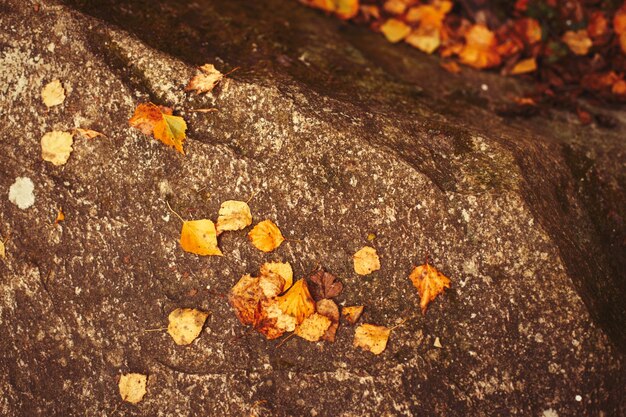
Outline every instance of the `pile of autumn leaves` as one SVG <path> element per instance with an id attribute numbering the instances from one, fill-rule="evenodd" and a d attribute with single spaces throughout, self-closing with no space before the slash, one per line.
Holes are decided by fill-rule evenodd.
<path id="1" fill-rule="evenodd" d="M 514 16 L 498 27 L 491 28 L 479 20 L 474 24 L 457 13 L 451 13 L 456 4 L 451 0 L 300 0 L 303 4 L 330 12 L 342 19 L 368 24 L 373 29 L 380 32 L 392 43 L 404 42 L 428 54 L 436 52 L 443 58 L 442 67 L 451 72 L 460 72 L 457 62 L 479 69 L 502 67 L 502 73 L 511 75 L 537 73 L 541 63 L 548 67 L 567 56 L 567 51 L 576 58 L 589 57 L 578 70 L 579 62 L 557 70 L 558 66 L 539 75 L 549 85 L 541 90 L 549 95 L 548 88 L 556 89 L 578 77 L 577 83 L 588 91 L 603 92 L 617 99 L 626 99 L 626 82 L 624 78 L 626 47 L 626 1 L 617 11 L 587 8 L 579 1 L 558 2 L 554 0 L 516 0 L 513 10 L 505 9 Z M 558 18 L 565 22 L 566 28 L 553 24 Z M 623 54 L 617 60 L 605 54 Z M 610 60 L 615 62 L 612 70 Z"/>

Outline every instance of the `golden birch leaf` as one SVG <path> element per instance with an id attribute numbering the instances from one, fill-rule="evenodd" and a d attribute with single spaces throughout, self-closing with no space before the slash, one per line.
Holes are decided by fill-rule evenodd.
<path id="1" fill-rule="evenodd" d="M 195 309 L 185 308 L 178 308 L 171 312 L 168 317 L 169 322 L 168 327 L 168 332 L 176 344 L 181 345 L 189 345 L 198 337 L 209 314 L 209 313 Z"/>
<path id="2" fill-rule="evenodd" d="M 219 234 L 224 231 L 232 231 L 244 229 L 252 223 L 252 217 L 248 203 L 241 201 L 229 200 L 223 202 L 220 207 L 217 223 L 217 233 Z"/>
<path id="3" fill-rule="evenodd" d="M 420 295 L 420 306 L 423 314 L 425 313 L 429 303 L 434 300 L 437 296 L 450 286 L 450 280 L 435 268 L 426 263 L 415 268 L 412 272 L 409 277 Z"/>
<path id="4" fill-rule="evenodd" d="M 264 220 L 256 225 L 248 234 L 249 239 L 256 248 L 264 252 L 270 252 L 277 248 L 284 240 L 284 238 L 278 227 L 274 223 L 269 220 Z"/>
<path id="5" fill-rule="evenodd" d="M 147 376 L 139 373 L 128 373 L 120 376 L 118 385 L 121 398 L 124 401 L 135 404 L 139 403 L 143 398 L 146 393 Z"/>
<path id="6" fill-rule="evenodd" d="M 72 146 L 73 144 L 73 138 L 71 133 L 60 131 L 53 131 L 45 134 L 41 139 L 42 159 L 56 166 L 64 165 L 68 160 L 70 155 L 73 150 Z"/>
<path id="7" fill-rule="evenodd" d="M 295 318 L 298 324 L 302 323 L 304 319 L 315 312 L 315 303 L 312 298 L 305 280 L 304 279 L 300 279 L 283 295 L 277 298 L 278 305 L 284 313 L 290 315 Z"/>
<path id="8" fill-rule="evenodd" d="M 353 259 L 354 267 L 355 272 L 360 275 L 367 275 L 371 273 L 380 269 L 380 260 L 374 248 L 367 246 L 365 246 L 353 255 Z"/>
<path id="9" fill-rule="evenodd" d="M 295 332 L 296 335 L 306 340 L 313 342 L 319 341 L 332 324 L 331 320 L 327 317 L 318 313 L 314 313 L 306 318 L 300 325 L 296 327 Z"/>
<path id="10" fill-rule="evenodd" d="M 353 345 L 369 351 L 376 355 L 380 354 L 385 350 L 391 330 L 387 327 L 370 324 L 365 323 L 356 328 Z"/>
<path id="11" fill-rule="evenodd" d="M 293 283 L 293 271 L 291 266 L 289 262 L 284 263 L 280 262 L 266 262 L 261 266 L 260 271 L 262 275 L 266 275 L 272 273 L 278 274 L 280 276 L 285 280 L 284 285 L 282 291 L 285 291 L 290 288 Z"/>
<path id="12" fill-rule="evenodd" d="M 41 93 L 42 99 L 44 103 L 48 108 L 62 104 L 66 98 L 64 89 L 60 81 L 57 79 L 49 83 L 42 89 Z"/>
<path id="13" fill-rule="evenodd" d="M 223 256 L 223 254 L 219 248 L 217 242 L 217 237 L 214 224 L 211 220 L 205 219 L 200 220 L 190 221 L 185 221 L 182 228 L 180 240 L 180 244 L 185 251 L 199 255 L 205 256 L 212 255 Z"/>

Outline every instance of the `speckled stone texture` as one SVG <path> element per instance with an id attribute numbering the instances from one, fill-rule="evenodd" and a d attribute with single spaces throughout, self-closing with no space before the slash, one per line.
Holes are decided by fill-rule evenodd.
<path id="1" fill-rule="evenodd" d="M 36 11 L 32 1 L 4 0 L 0 6 L 0 234 L 6 241 L 6 259 L 0 259 L 0 353 L 0 416 L 624 416 L 624 231 L 624 112 L 608 110 L 619 123 L 615 130 L 578 126 L 568 115 L 556 112 L 526 120 L 499 118 L 489 106 L 524 87 L 515 81 L 490 74 L 451 75 L 439 70 L 435 59 L 386 43 L 375 34 L 336 22 L 293 2 L 165 2 L 70 2 L 111 24 L 48 0 Z M 241 326 L 224 296 L 243 273 L 255 273 L 266 260 L 290 261 L 298 278 L 322 264 L 345 284 L 340 305 L 366 305 L 362 322 L 391 326 L 410 318 L 393 330 L 386 350 L 379 357 L 352 347 L 354 329 L 342 322 L 334 344 L 313 344 L 295 337 L 280 346 Z M 275 220 L 288 240 L 275 253 L 263 254 L 250 245 L 243 230 L 219 237 L 225 257 L 200 257 L 183 252 L 178 243 L 181 223 L 167 208 L 166 201 L 186 219 L 215 218 L 221 201 L 228 199 L 249 200 L 254 220 Z M 173 107 L 189 124 L 185 157 L 127 126 L 136 104 L 149 100 Z M 428 253 L 433 264 L 452 279 L 452 288 L 432 304 L 424 317 L 419 312 L 419 298 L 408 277 L 413 265 L 423 262 Z M 89 127 L 107 135 L 92 140 L 76 137 L 68 164 L 57 168 L 41 159 L 40 139 L 47 131 Z M 181 348 L 163 331 L 170 311 L 181 306 L 211 310 L 205 329 L 192 345 Z M 242 66 L 208 96 L 185 94 L 184 86 L 201 62 L 212 62 L 224 70 Z M 137 406 L 120 401 L 117 376 L 128 371 L 149 374 L 147 395 Z M 368 242 L 371 233 L 383 268 L 366 278 L 353 273 L 351 255 Z M 17 177 L 29 177 L 35 185 L 35 205 L 23 210 L 8 201 L 8 190 Z M 68 95 L 63 105 L 47 110 L 39 97 L 42 86 L 58 77 Z M 67 214 L 64 222 L 54 226 L 58 206 Z M 206 114 L 190 111 L 210 106 L 220 111 Z"/>

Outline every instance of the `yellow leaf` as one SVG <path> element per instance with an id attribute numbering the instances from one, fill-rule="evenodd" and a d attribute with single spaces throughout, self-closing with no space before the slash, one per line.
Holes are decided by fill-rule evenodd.
<path id="1" fill-rule="evenodd" d="M 248 236 L 253 245 L 258 249 L 265 252 L 270 252 L 280 246 L 284 239 L 280 231 L 276 225 L 269 220 L 264 220 L 256 225 L 248 234 Z"/>
<path id="2" fill-rule="evenodd" d="M 62 210 L 62 208 L 59 208 L 58 211 L 57 216 L 55 220 L 54 224 L 57 225 L 61 222 L 65 220 L 65 216 Z"/>
<path id="3" fill-rule="evenodd" d="M 189 345 L 198 337 L 209 314 L 200 310 L 187 308 L 178 308 L 171 312 L 168 317 L 169 323 L 168 328 L 168 332 L 177 345 Z"/>
<path id="4" fill-rule="evenodd" d="M 510 74 L 515 75 L 522 74 L 535 71 L 537 68 L 537 66 L 535 58 L 530 58 L 523 60 L 519 61 L 511 70 Z"/>
<path id="5" fill-rule="evenodd" d="M 350 306 L 346 307 L 342 307 L 342 315 L 345 317 L 349 324 L 354 325 L 359 319 L 364 309 L 364 306 Z"/>
<path id="6" fill-rule="evenodd" d="M 217 238 L 214 224 L 211 220 L 205 219 L 200 220 L 190 221 L 185 221 L 182 228 L 180 240 L 180 243 L 183 249 L 188 252 L 203 256 L 212 255 L 222 256 L 223 254 L 217 245 Z"/>
<path id="7" fill-rule="evenodd" d="M 264 296 L 269 299 L 273 298 L 279 295 L 283 290 L 284 285 L 285 281 L 281 276 L 275 273 L 270 273 L 264 274 L 259 278 L 259 285 L 262 291 Z"/>
<path id="8" fill-rule="evenodd" d="M 425 313 L 429 303 L 434 300 L 437 296 L 445 290 L 445 288 L 450 288 L 450 280 L 435 268 L 426 263 L 415 268 L 412 272 L 409 277 L 420 295 L 420 306 L 423 314 Z"/>
<path id="9" fill-rule="evenodd" d="M 273 339 L 281 336 L 286 332 L 291 332 L 295 330 L 297 323 L 296 318 L 290 315 L 285 314 L 280 308 L 277 302 L 272 302 L 265 305 L 263 311 L 267 320 L 261 321 L 257 327 L 257 330 L 265 335 L 269 339 Z"/>
<path id="10" fill-rule="evenodd" d="M 381 353 L 385 350 L 391 330 L 385 327 L 365 323 L 356 328 L 353 345 L 369 351 L 377 355 Z"/>
<path id="11" fill-rule="evenodd" d="M 76 128 L 75 131 L 80 134 L 83 138 L 88 139 L 92 139 L 99 136 L 104 136 L 103 134 L 94 130 L 78 128 Z"/>
<path id="12" fill-rule="evenodd" d="M 314 313 L 302 321 L 300 325 L 295 328 L 295 334 L 304 339 L 313 342 L 319 341 L 326 332 L 333 322 L 327 317 L 318 313 Z"/>
<path id="13" fill-rule="evenodd" d="M 586 55 L 589 51 L 593 44 L 592 40 L 590 39 L 586 29 L 582 29 L 577 31 L 566 31 L 562 38 L 563 42 L 567 44 L 569 48 L 574 54 L 579 55 Z"/>
<path id="14" fill-rule="evenodd" d="M 128 373 L 120 376 L 120 379 L 118 384 L 120 395 L 123 401 L 126 401 L 135 404 L 139 403 L 143 398 L 146 393 L 147 376 L 139 373 Z"/>
<path id="15" fill-rule="evenodd" d="M 129 121 L 130 126 L 137 128 L 147 135 L 153 134 L 154 138 L 169 146 L 173 147 L 179 152 L 184 154 L 183 145 L 186 136 L 185 133 L 187 127 L 186 123 L 182 117 L 172 115 L 172 109 L 150 103 L 142 103 L 137 107 L 133 116 Z"/>
<path id="16" fill-rule="evenodd" d="M 291 287 L 287 293 L 277 298 L 278 305 L 283 312 L 295 318 L 299 325 L 304 319 L 315 312 L 315 303 L 312 298 L 305 280 L 304 279 L 300 279 Z"/>
<path id="17" fill-rule="evenodd" d="M 219 210 L 219 216 L 217 222 L 217 233 L 219 234 L 224 231 L 232 231 L 244 229 L 252 223 L 252 218 L 249 206 L 246 202 L 231 200 L 229 200 L 222 203 Z"/>
<path id="18" fill-rule="evenodd" d="M 500 55 L 496 52 L 497 44 L 497 40 L 495 34 L 482 24 L 476 24 L 469 29 L 465 36 L 466 42 L 459 54 L 462 63 L 473 67 L 479 69 L 487 68 L 499 65 L 501 61 Z"/>
<path id="19" fill-rule="evenodd" d="M 440 30 L 436 27 L 431 27 L 424 25 L 420 25 L 417 29 L 413 30 L 407 38 L 406 36 L 405 42 L 418 49 L 426 53 L 431 54 L 440 46 L 441 42 Z"/>
<path id="20" fill-rule="evenodd" d="M 402 21 L 397 19 L 391 19 L 387 20 L 380 28 L 381 32 L 382 32 L 389 42 L 396 43 L 404 39 L 411 31 L 411 27 L 407 25 Z"/>
<path id="21" fill-rule="evenodd" d="M 70 155 L 73 150 L 72 146 L 73 142 L 73 138 L 71 133 L 59 131 L 53 131 L 45 134 L 41 139 L 42 157 L 43 160 L 50 162 L 56 166 L 64 165 L 68 160 Z"/>
<path id="22" fill-rule="evenodd" d="M 213 64 L 205 64 L 199 68 L 199 70 L 195 76 L 191 79 L 185 89 L 187 91 L 194 91 L 198 94 L 205 93 L 212 91 L 215 86 L 223 79 L 224 75 L 215 68 Z"/>
<path id="23" fill-rule="evenodd" d="M 48 108 L 62 104 L 66 98 L 64 89 L 60 81 L 57 79 L 49 83 L 42 89 L 41 93 L 42 99 L 44 103 Z"/>
<path id="24" fill-rule="evenodd" d="M 330 320 L 331 324 L 330 325 L 322 336 L 322 339 L 331 342 L 335 342 L 335 335 L 339 325 L 339 310 L 337 304 L 333 300 L 329 299 L 322 299 L 317 302 L 316 307 L 316 313 L 326 317 Z"/>
<path id="25" fill-rule="evenodd" d="M 367 275 L 375 271 L 380 269 L 380 261 L 375 249 L 371 247 L 365 246 L 353 255 L 353 259 L 354 267 L 355 272 L 360 275 Z"/>
<path id="26" fill-rule="evenodd" d="M 282 291 L 285 291 L 290 288 L 293 283 L 293 271 L 291 266 L 288 262 L 284 263 L 280 262 L 267 262 L 262 265 L 260 271 L 262 275 L 266 275 L 272 273 L 277 274 L 284 279 L 284 284 Z"/>

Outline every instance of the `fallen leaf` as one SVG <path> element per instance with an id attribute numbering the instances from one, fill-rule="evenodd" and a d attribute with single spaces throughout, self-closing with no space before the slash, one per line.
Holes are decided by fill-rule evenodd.
<path id="1" fill-rule="evenodd" d="M 440 63 L 440 66 L 450 73 L 457 74 L 461 72 L 461 69 L 459 65 L 454 61 L 445 61 Z"/>
<path id="2" fill-rule="evenodd" d="M 367 275 L 371 273 L 380 269 L 380 261 L 375 249 L 369 246 L 365 246 L 353 255 L 353 259 L 354 267 L 355 272 L 360 275 Z"/>
<path id="3" fill-rule="evenodd" d="M 65 216 L 61 207 L 59 207 L 58 210 L 57 216 L 55 220 L 54 224 L 57 225 L 61 222 L 65 220 Z"/>
<path id="4" fill-rule="evenodd" d="M 626 81 L 622 80 L 618 80 L 620 81 L 615 82 L 612 87 L 612 93 L 619 96 L 626 96 Z"/>
<path id="5" fill-rule="evenodd" d="M 407 2 L 406 2 L 402 0 L 387 0 L 383 5 L 383 9 L 390 14 L 399 15 L 403 14 L 405 11 L 407 7 Z"/>
<path id="6" fill-rule="evenodd" d="M 70 155 L 73 150 L 72 146 L 73 142 L 73 138 L 71 133 L 60 131 L 53 131 L 45 134 L 41 139 L 42 159 L 51 163 L 56 166 L 64 165 L 68 160 Z"/>
<path id="7" fill-rule="evenodd" d="M 442 348 L 442 347 L 439 337 L 436 337 L 434 341 L 433 346 L 438 348 Z"/>
<path id="8" fill-rule="evenodd" d="M 415 268 L 412 272 L 409 277 L 420 295 L 420 306 L 423 314 L 425 313 L 429 303 L 435 299 L 446 288 L 450 288 L 450 280 L 435 268 L 426 263 Z"/>
<path id="9" fill-rule="evenodd" d="M 281 276 L 275 273 L 269 272 L 271 273 L 261 275 L 259 278 L 259 285 L 265 298 L 270 299 L 275 297 L 279 295 L 283 290 L 284 285 L 285 281 Z"/>
<path id="10" fill-rule="evenodd" d="M 87 139 L 91 139 L 95 138 L 99 136 L 104 136 L 103 134 L 94 130 L 78 128 L 76 128 L 75 131 L 80 134 L 83 138 Z"/>
<path id="11" fill-rule="evenodd" d="M 589 37 L 586 29 L 582 29 L 577 31 L 568 31 L 563 35 L 562 39 L 564 43 L 568 45 L 569 49 L 576 55 L 586 55 L 589 51 L 593 44 L 593 43 Z"/>
<path id="12" fill-rule="evenodd" d="M 350 19 L 354 17 L 358 14 L 359 8 L 359 0 L 333 0 L 335 10 L 334 11 L 337 16 L 341 19 L 346 20 Z"/>
<path id="13" fill-rule="evenodd" d="M 243 229 L 252 223 L 252 217 L 250 209 L 246 202 L 233 200 L 223 201 L 220 207 L 216 228 L 218 235 L 224 231 L 233 231 Z"/>
<path id="14" fill-rule="evenodd" d="M 42 89 L 41 93 L 42 99 L 44 103 L 48 108 L 62 104 L 66 98 L 64 89 L 60 81 L 61 80 L 56 79 L 49 83 Z"/>
<path id="15" fill-rule="evenodd" d="M 258 313 L 259 306 L 263 298 L 263 292 L 259 285 L 259 278 L 253 277 L 247 274 L 241 278 L 229 292 L 228 298 L 231 305 L 234 309 L 237 317 L 242 324 L 247 325 L 257 325 Z"/>
<path id="16" fill-rule="evenodd" d="M 185 89 L 187 91 L 194 91 L 198 94 L 206 93 L 212 91 L 215 86 L 222 80 L 224 76 L 221 72 L 217 70 L 213 64 L 205 64 L 199 68 L 196 75 L 191 79 Z"/>
<path id="17" fill-rule="evenodd" d="M 319 341 L 332 324 L 331 320 L 327 317 L 317 313 L 313 313 L 301 322 L 302 323 L 295 328 L 295 334 L 304 339 L 313 342 Z"/>
<path id="18" fill-rule="evenodd" d="M 266 275 L 270 273 L 274 273 L 280 275 L 284 280 L 284 285 L 282 291 L 285 291 L 289 289 L 293 283 L 293 271 L 291 266 L 289 262 L 284 263 L 280 262 L 266 262 L 261 266 L 260 271 L 262 275 Z"/>
<path id="19" fill-rule="evenodd" d="M 321 269 L 320 269 L 309 278 L 312 283 L 310 290 L 315 300 L 328 299 L 338 296 L 343 291 L 343 285 L 340 281 L 336 281 L 336 277 L 332 274 Z"/>
<path id="20" fill-rule="evenodd" d="M 9 201 L 14 204 L 18 206 L 21 210 L 25 210 L 29 208 L 34 204 L 35 200 L 34 189 L 35 187 L 33 182 L 30 178 L 26 177 L 17 177 L 14 183 L 10 186 L 9 191 Z"/>
<path id="21" fill-rule="evenodd" d="M 624 54 L 626 54 L 626 32 L 624 32 L 620 35 L 619 40 L 621 49 Z"/>
<path id="22" fill-rule="evenodd" d="M 331 320 L 331 324 L 325 332 L 322 337 L 323 340 L 331 342 L 335 342 L 335 337 L 339 324 L 339 310 L 337 304 L 333 301 L 329 299 L 321 299 L 316 304 L 316 311 L 317 313 L 326 317 Z"/>
<path id="23" fill-rule="evenodd" d="M 217 244 L 217 236 L 214 223 L 210 220 L 206 219 L 201 220 L 187 221 L 183 223 L 180 240 L 180 244 L 185 251 L 199 255 L 207 256 L 210 255 L 224 256 Z"/>
<path id="24" fill-rule="evenodd" d="M 118 384 L 120 395 L 123 401 L 129 402 L 135 404 L 139 403 L 143 398 L 146 393 L 147 376 L 139 373 L 128 373 L 120 376 L 119 382 Z"/>
<path id="25" fill-rule="evenodd" d="M 275 339 L 281 336 L 286 332 L 291 332 L 295 330 L 297 323 L 296 319 L 292 316 L 285 314 L 280 308 L 276 302 L 271 302 L 262 304 L 258 322 L 255 326 L 256 330 L 265 335 L 268 340 Z"/>
<path id="26" fill-rule="evenodd" d="M 0 239 L 0 258 L 5 259 L 6 259 L 6 248 L 5 243 L 4 241 Z"/>
<path id="27" fill-rule="evenodd" d="M 133 116 L 129 121 L 130 126 L 137 128 L 147 135 L 153 135 L 154 138 L 169 146 L 173 147 L 184 156 L 183 143 L 186 137 L 185 132 L 187 128 L 186 123 L 182 117 L 172 115 L 172 109 L 150 103 L 142 103 L 137 107 Z"/>
<path id="28" fill-rule="evenodd" d="M 168 332 L 176 344 L 181 345 L 190 345 L 199 335 L 209 314 L 200 310 L 188 308 L 177 308 L 170 313 L 168 317 L 169 322 L 168 327 Z"/>
<path id="29" fill-rule="evenodd" d="M 536 19 L 530 18 L 522 18 L 516 20 L 514 24 L 515 28 L 517 32 L 525 42 L 528 45 L 532 45 L 537 43 L 541 41 L 542 37 L 542 32 L 541 27 L 539 23 Z"/>
<path id="30" fill-rule="evenodd" d="M 615 13 L 613 20 L 613 27 L 616 34 L 619 35 L 626 33 L 626 3 Z"/>
<path id="31" fill-rule="evenodd" d="M 264 252 L 270 252 L 280 246 L 284 239 L 280 231 L 276 225 L 269 220 L 264 220 L 256 225 L 248 234 L 248 236 L 252 244 L 258 249 Z"/>
<path id="32" fill-rule="evenodd" d="M 367 240 L 369 241 L 373 241 L 376 237 L 377 236 L 373 233 L 369 233 L 367 236 Z"/>
<path id="33" fill-rule="evenodd" d="M 411 27 L 402 21 L 394 18 L 388 20 L 379 28 L 388 41 L 392 43 L 396 43 L 402 40 L 408 36 L 411 31 Z"/>
<path id="34" fill-rule="evenodd" d="M 283 295 L 277 298 L 278 305 L 284 313 L 295 318 L 298 324 L 302 323 L 304 319 L 315 312 L 315 303 L 312 298 L 305 280 L 304 279 L 300 279 Z"/>
<path id="35" fill-rule="evenodd" d="M 589 19 L 589 22 L 587 28 L 587 32 L 591 38 L 599 38 L 607 34 L 609 29 L 608 26 L 608 21 L 605 15 L 602 11 L 598 11 L 593 13 Z"/>
<path id="36" fill-rule="evenodd" d="M 511 69 L 510 74 L 515 75 L 527 73 L 535 71 L 537 68 L 537 64 L 535 58 L 529 58 L 520 61 Z"/>
<path id="37" fill-rule="evenodd" d="M 362 314 L 364 309 L 364 306 L 348 306 L 342 308 L 342 315 L 345 317 L 349 324 L 353 325 L 358 321 Z"/>
<path id="38" fill-rule="evenodd" d="M 494 33 L 489 30 L 485 25 L 477 24 L 471 27 L 465 35 L 466 42 L 459 54 L 460 59 L 463 64 L 479 69 L 489 68 L 499 65 L 501 61 L 500 55 L 496 52 L 497 44 L 497 40 Z"/>
<path id="39" fill-rule="evenodd" d="M 380 354 L 385 350 L 391 330 L 383 326 L 374 325 L 365 323 L 356 328 L 353 345 L 369 351 L 376 355 Z"/>
<path id="40" fill-rule="evenodd" d="M 441 45 L 441 38 L 440 29 L 436 27 L 429 27 L 421 24 L 417 29 L 413 30 L 405 39 L 405 42 L 427 54 L 431 54 Z"/>

